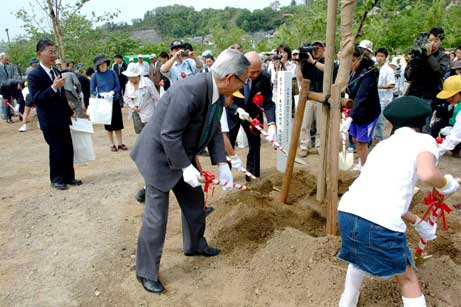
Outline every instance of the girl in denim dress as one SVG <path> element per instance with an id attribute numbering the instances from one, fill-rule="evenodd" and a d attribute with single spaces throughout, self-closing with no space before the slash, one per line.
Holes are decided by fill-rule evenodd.
<path id="1" fill-rule="evenodd" d="M 340 307 L 357 306 L 361 283 L 366 275 L 384 278 L 394 277 L 401 290 L 404 307 L 427 306 L 415 272 L 415 265 L 406 240 L 406 222 L 411 224 L 425 241 L 435 239 L 436 225 L 432 226 L 408 211 L 414 188 L 418 179 L 435 188 L 442 194 L 448 194 L 458 190 L 458 182 L 450 175 L 443 175 L 436 167 L 438 152 L 436 142 L 430 135 L 419 133 L 425 122 L 425 118 L 431 113 L 430 107 L 420 98 L 409 96 L 394 100 L 384 111 L 384 115 L 393 125 L 396 130 L 392 136 L 378 144 L 370 154 L 358 177 L 343 196 L 338 206 L 338 219 L 342 241 L 342 245 L 338 258 L 349 263 L 345 283 L 345 287 L 339 303 Z"/>

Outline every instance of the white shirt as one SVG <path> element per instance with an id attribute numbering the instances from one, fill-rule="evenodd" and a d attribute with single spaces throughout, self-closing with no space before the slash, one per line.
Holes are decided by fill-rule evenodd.
<path id="1" fill-rule="evenodd" d="M 141 76 L 148 76 L 149 74 L 149 65 L 148 63 L 143 61 L 142 63 L 138 62 L 137 61 L 137 65 L 140 71 Z"/>
<path id="2" fill-rule="evenodd" d="M 51 68 L 46 67 L 41 61 L 40 64 L 40 65 L 45 71 L 48 75 L 52 81 L 54 81 L 53 76 L 51 74 Z M 58 91 L 55 89 L 51 86 L 50 86 L 55 93 Z M 57 76 L 57 74 L 55 70 L 53 70 L 55 75 L 55 79 Z"/>
<path id="3" fill-rule="evenodd" d="M 223 108 L 222 117 L 221 115 L 220 123 L 221 127 L 221 131 L 224 132 L 228 133 L 229 131 L 228 123 L 227 118 L 227 112 L 226 108 Z"/>
<path id="4" fill-rule="evenodd" d="M 405 127 L 396 130 L 392 136 L 378 144 L 369 155 L 360 175 L 349 188 L 340 200 L 338 210 L 356 215 L 390 230 L 400 232 L 406 232 L 406 225 L 400 217 L 407 212 L 413 196 L 413 191 L 417 181 L 417 157 L 419 153 L 430 152 L 437 158 L 437 146 L 434 138 L 429 135 L 416 132 L 412 129 Z"/>
<path id="5" fill-rule="evenodd" d="M 450 132 L 445 138 L 442 144 L 441 143 L 438 149 L 439 151 L 439 156 L 441 156 L 447 152 L 447 151 L 452 150 L 460 143 L 461 143 L 461 110 L 456 116 L 456 120 L 454 125 Z"/>
<path id="6" fill-rule="evenodd" d="M 387 106 L 393 99 L 393 95 L 394 89 L 383 89 L 382 87 L 385 85 L 391 84 L 395 85 L 396 83 L 394 70 L 389 66 L 387 62 L 382 65 L 379 72 L 378 87 L 378 92 L 380 100 L 381 105 L 383 106 Z"/>
<path id="7" fill-rule="evenodd" d="M 132 114 L 132 110 L 136 107 L 140 108 L 139 114 L 140 118 L 143 123 L 147 122 L 153 114 L 154 108 L 157 104 L 160 98 L 160 97 L 154 85 L 150 79 L 141 75 L 137 91 L 131 81 L 127 81 L 125 92 L 123 97 L 124 101 L 129 107 L 129 118 Z"/>

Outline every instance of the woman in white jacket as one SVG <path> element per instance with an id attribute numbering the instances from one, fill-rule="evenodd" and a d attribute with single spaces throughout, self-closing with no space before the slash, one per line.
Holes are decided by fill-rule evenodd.
<path id="1" fill-rule="evenodd" d="M 139 68 L 132 63 L 129 63 L 127 70 L 122 73 L 127 76 L 128 80 L 123 98 L 125 103 L 129 106 L 129 117 L 133 118 L 134 129 L 137 134 L 139 134 L 147 122 L 153 114 L 155 106 L 158 102 L 160 98 L 159 94 L 151 80 L 147 77 L 141 76 Z"/>

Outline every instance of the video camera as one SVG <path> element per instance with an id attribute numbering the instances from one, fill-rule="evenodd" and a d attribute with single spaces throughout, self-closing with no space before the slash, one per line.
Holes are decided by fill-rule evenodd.
<path id="1" fill-rule="evenodd" d="M 319 47 L 311 44 L 304 44 L 303 46 L 299 48 L 300 53 L 299 54 L 299 60 L 302 61 L 307 61 L 309 57 L 308 54 L 311 54 L 312 58 L 313 56 L 313 52 L 315 52 L 318 48 Z"/>
<path id="2" fill-rule="evenodd" d="M 428 42 L 429 34 L 426 32 L 420 32 L 416 38 L 412 47 L 411 46 L 410 54 L 412 58 L 424 57 L 426 54 L 426 50 Z"/>

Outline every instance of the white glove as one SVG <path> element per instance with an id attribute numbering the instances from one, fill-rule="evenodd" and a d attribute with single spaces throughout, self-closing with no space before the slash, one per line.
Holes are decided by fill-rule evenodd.
<path id="1" fill-rule="evenodd" d="M 416 223 L 412 225 L 418 233 L 420 237 L 421 238 L 425 241 L 435 240 L 436 236 L 437 224 L 435 223 L 432 227 L 429 222 L 423 221 L 418 217 Z"/>
<path id="2" fill-rule="evenodd" d="M 454 128 L 450 126 L 447 126 L 440 130 L 440 134 L 444 136 L 445 136 L 449 135 L 451 131 Z"/>
<path id="3" fill-rule="evenodd" d="M 222 182 L 220 183 L 225 183 L 227 184 L 222 186 L 223 190 L 232 190 L 233 186 L 233 177 L 229 167 L 227 163 L 223 164 L 220 164 L 219 167 L 219 180 Z"/>
<path id="4" fill-rule="evenodd" d="M 242 120 L 251 122 L 251 119 L 249 113 L 247 112 L 242 108 L 237 108 L 236 113 L 240 116 L 238 117 Z"/>
<path id="5" fill-rule="evenodd" d="M 349 129 L 352 122 L 352 117 L 347 117 L 349 118 L 345 118 L 347 119 L 341 123 L 340 128 L 340 132 L 345 131 L 347 132 Z"/>
<path id="6" fill-rule="evenodd" d="M 183 169 L 183 180 L 188 184 L 194 188 L 195 188 L 201 185 L 201 182 L 200 184 L 199 179 L 201 179 L 201 175 L 199 171 L 191 164 L 188 167 L 184 168 Z"/>
<path id="7" fill-rule="evenodd" d="M 276 127 L 273 123 L 272 125 L 269 125 L 268 130 L 268 136 L 265 138 L 269 141 L 276 140 Z"/>
<path id="8" fill-rule="evenodd" d="M 229 158 L 231 161 L 232 168 L 235 169 L 240 172 L 243 165 L 242 160 L 236 155 L 232 156 L 229 157 Z"/>
<path id="9" fill-rule="evenodd" d="M 444 176 L 446 182 L 444 186 L 440 188 L 436 188 L 437 191 L 442 194 L 447 195 L 453 193 L 458 190 L 459 186 L 459 184 L 457 180 L 451 175 L 448 174 Z"/>

